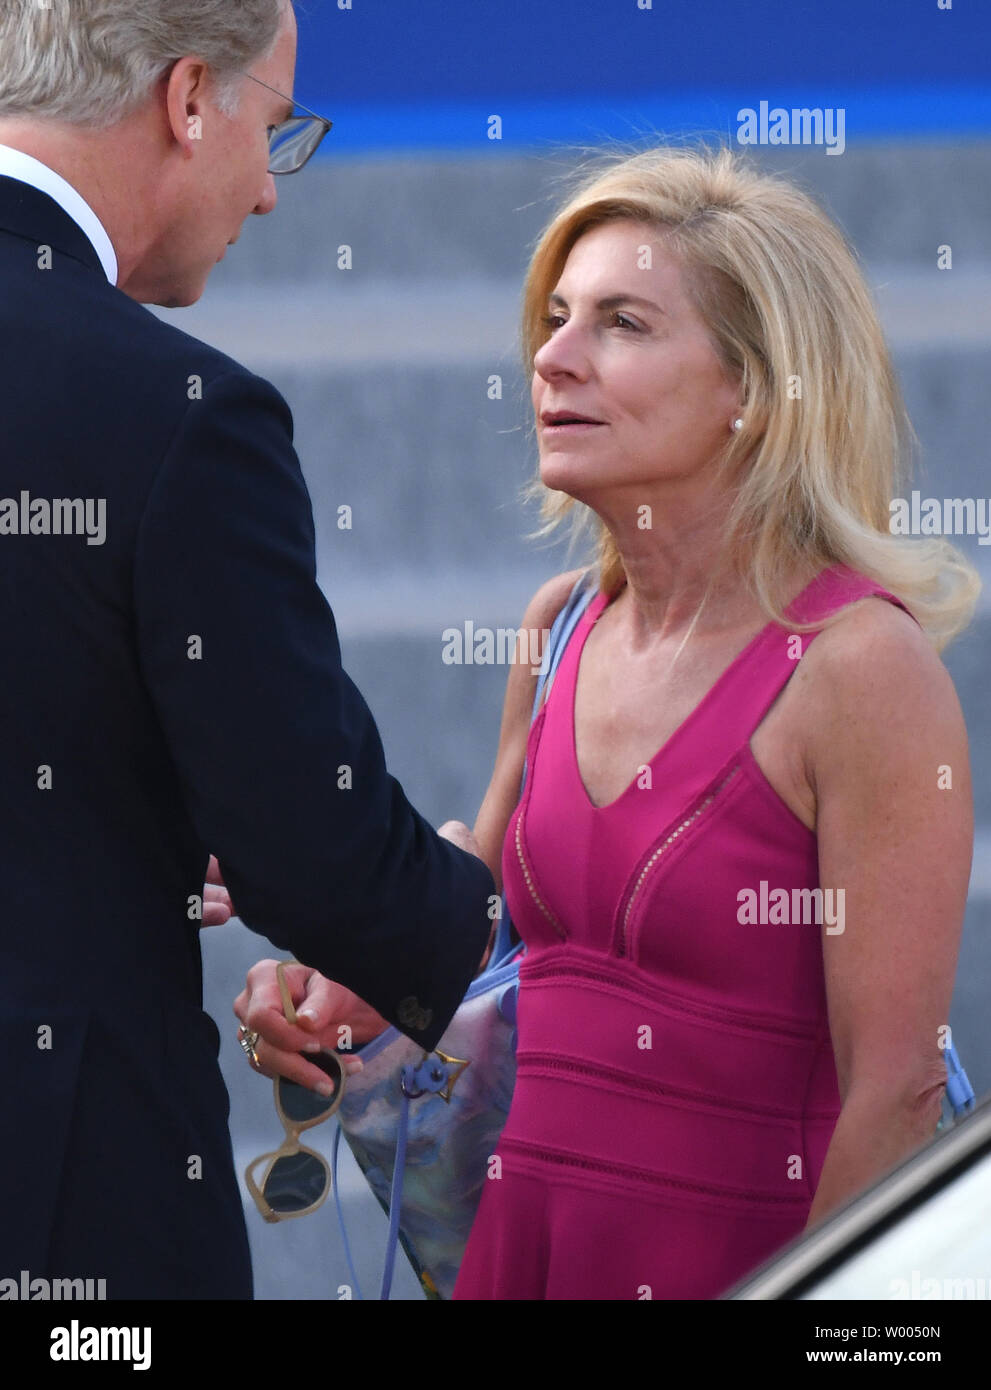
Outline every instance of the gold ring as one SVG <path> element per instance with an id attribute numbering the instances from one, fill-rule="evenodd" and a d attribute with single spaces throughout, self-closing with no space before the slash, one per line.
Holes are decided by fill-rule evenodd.
<path id="1" fill-rule="evenodd" d="M 255 1049 L 260 1037 L 258 1032 L 248 1029 L 242 1024 L 238 1031 L 238 1042 L 250 1063 L 256 1069 L 259 1065 L 259 1059 Z"/>

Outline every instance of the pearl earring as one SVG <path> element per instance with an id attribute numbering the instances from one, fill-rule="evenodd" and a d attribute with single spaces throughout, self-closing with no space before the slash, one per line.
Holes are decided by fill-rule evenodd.
<path id="1" fill-rule="evenodd" d="M 735 432 L 739 432 L 743 427 L 743 421 L 742 417 L 738 417 L 731 423 L 731 429 Z"/>

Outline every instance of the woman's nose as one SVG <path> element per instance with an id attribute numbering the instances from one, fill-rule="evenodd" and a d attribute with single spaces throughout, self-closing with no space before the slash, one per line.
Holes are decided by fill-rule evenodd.
<path id="1" fill-rule="evenodd" d="M 543 379 L 549 380 L 558 375 L 567 374 L 583 379 L 589 372 L 589 357 L 583 331 L 571 320 L 555 330 L 534 356 L 534 368 Z"/>

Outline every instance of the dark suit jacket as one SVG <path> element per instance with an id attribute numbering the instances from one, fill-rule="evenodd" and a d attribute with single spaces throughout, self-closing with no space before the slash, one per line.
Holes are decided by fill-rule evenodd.
<path id="1" fill-rule="evenodd" d="M 376 727 L 363 699 L 343 670 L 333 616 L 316 583 L 312 510 L 292 442 L 291 412 L 275 389 L 234 361 L 167 325 L 108 283 L 88 239 L 50 197 L 9 178 L 0 178 L 0 630 L 4 655 L 0 680 L 0 1043 L 4 1080 L 0 1181 L 0 1276 L 105 1277 L 110 1297 L 248 1297 L 251 1271 L 227 1128 L 228 1098 L 217 1064 L 218 1029 L 202 1011 L 198 922 L 188 915 L 213 851 L 243 920 L 282 949 L 348 985 L 427 1049 L 435 1044 L 461 999 L 486 943 L 492 879 L 480 862 L 438 839 L 387 772 Z M 44 533 L 43 500 L 106 501 L 106 541 Z"/>

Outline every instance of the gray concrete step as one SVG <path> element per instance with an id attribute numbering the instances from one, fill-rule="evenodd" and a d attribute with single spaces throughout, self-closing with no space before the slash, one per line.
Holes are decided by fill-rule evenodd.
<path id="1" fill-rule="evenodd" d="M 355 279 L 522 280 L 530 247 L 558 206 L 586 153 L 567 149 L 532 155 L 510 155 L 489 147 L 478 157 L 328 159 L 312 163 L 300 176 L 278 180 L 280 206 L 270 217 L 249 218 L 240 241 L 215 273 L 213 284 L 269 285 L 347 275 Z M 822 200 L 867 262 L 913 261 L 934 265 L 937 245 L 951 244 L 958 269 L 987 258 L 991 205 L 991 140 L 962 140 L 955 143 L 894 141 L 848 148 L 841 158 L 825 158 L 821 148 L 766 147 L 755 152 L 758 165 L 790 178 Z M 354 270 L 337 272 L 337 249 L 343 243 L 353 248 Z"/>
<path id="2" fill-rule="evenodd" d="M 292 368 L 355 370 L 402 364 L 424 368 L 476 365 L 498 371 L 517 365 L 522 282 L 515 279 L 447 279 L 355 278 L 329 271 L 320 279 L 259 286 L 211 285 L 199 303 L 184 310 L 153 310 L 161 317 L 266 375 Z M 933 257 L 931 266 L 911 261 L 866 266 L 888 340 L 894 350 L 982 347 L 991 345 L 991 261 L 973 262 L 941 272 Z"/>
<path id="3" fill-rule="evenodd" d="M 521 505 L 520 491 L 532 476 L 536 459 L 528 397 L 517 369 L 494 356 L 480 363 L 401 362 L 328 365 L 283 365 L 270 376 L 294 409 L 297 447 L 313 500 L 322 574 L 331 592 L 343 597 L 350 589 L 400 590 L 412 576 L 420 586 L 447 576 L 477 573 L 479 587 L 522 571 L 535 572 L 545 563 L 540 549 L 524 538 L 537 524 L 537 511 Z M 921 442 L 922 465 L 914 485 L 939 497 L 987 497 L 986 469 L 991 428 L 991 344 L 937 345 L 898 348 L 895 358 L 909 410 Z M 961 548 L 979 565 L 986 564 L 991 548 L 974 536 L 956 538 Z M 488 399 L 488 382 L 493 373 L 502 377 L 502 399 Z M 350 529 L 342 529 L 341 507 L 351 507 Z M 341 604 L 341 621 L 348 622 L 348 604 Z M 409 604 L 397 610 L 406 620 Z"/>

